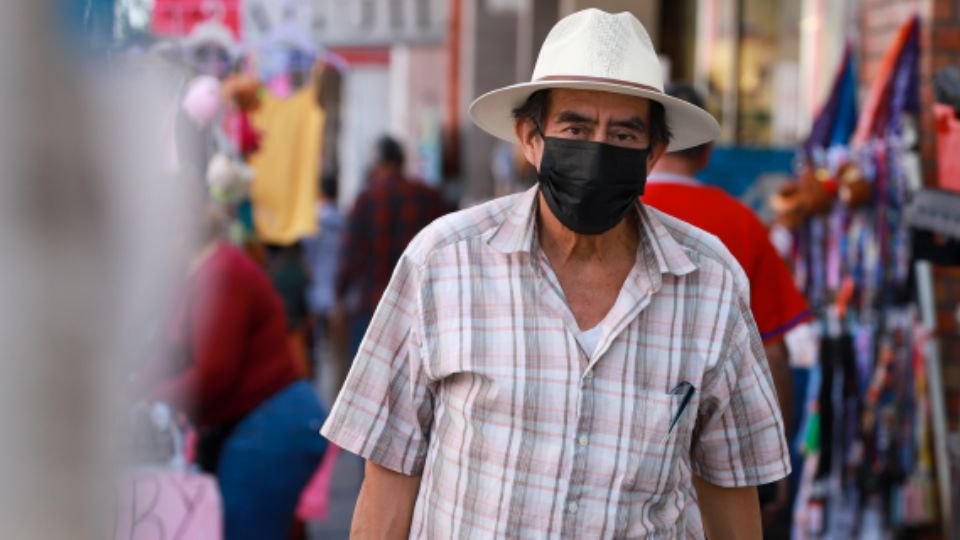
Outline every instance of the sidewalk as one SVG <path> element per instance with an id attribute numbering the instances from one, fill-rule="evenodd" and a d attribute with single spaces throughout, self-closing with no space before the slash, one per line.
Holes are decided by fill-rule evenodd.
<path id="1" fill-rule="evenodd" d="M 328 518 L 325 522 L 307 522 L 307 539 L 312 540 L 348 540 L 353 513 L 362 478 L 364 462 L 361 458 L 346 451 L 341 451 L 338 456 L 331 481 L 330 502 Z M 331 362 L 319 361 L 320 372 L 314 382 L 314 387 L 321 400 L 329 410 L 338 390 L 333 384 L 336 377 Z"/>
<path id="2" fill-rule="evenodd" d="M 308 538 L 312 540 L 347 540 L 349 536 L 350 525 L 357 496 L 359 492 L 362 476 L 363 460 L 357 456 L 344 451 L 338 457 L 333 475 L 331 487 L 329 516 L 326 522 L 311 522 L 307 524 Z"/>

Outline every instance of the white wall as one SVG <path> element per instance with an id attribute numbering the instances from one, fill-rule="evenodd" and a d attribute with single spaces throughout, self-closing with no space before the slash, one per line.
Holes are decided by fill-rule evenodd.
<path id="1" fill-rule="evenodd" d="M 347 209 L 351 208 L 354 200 L 364 186 L 366 169 L 369 165 L 373 155 L 372 148 L 376 138 L 390 130 L 390 78 L 387 66 L 358 66 L 347 70 L 344 76 L 342 91 L 342 130 L 339 143 L 339 159 L 341 164 L 339 201 L 341 208 Z"/>
<path id="2" fill-rule="evenodd" d="M 441 179 L 440 126 L 448 91 L 447 81 L 449 54 L 443 46 L 396 46 L 391 49 L 390 78 L 390 132 L 401 140 L 407 153 L 407 172 L 435 186 Z"/>

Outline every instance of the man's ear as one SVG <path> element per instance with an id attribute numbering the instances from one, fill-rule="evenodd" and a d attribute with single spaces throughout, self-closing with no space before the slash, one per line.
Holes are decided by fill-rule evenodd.
<path id="1" fill-rule="evenodd" d="M 523 156 L 529 163 L 539 171 L 540 159 L 542 155 L 542 149 L 543 141 L 532 120 L 524 118 L 515 120 L 515 132 Z"/>
<path id="2" fill-rule="evenodd" d="M 648 155 L 647 162 L 647 172 L 652 171 L 654 167 L 659 160 L 663 155 L 667 148 L 667 144 L 663 143 L 659 143 L 652 147 Z"/>

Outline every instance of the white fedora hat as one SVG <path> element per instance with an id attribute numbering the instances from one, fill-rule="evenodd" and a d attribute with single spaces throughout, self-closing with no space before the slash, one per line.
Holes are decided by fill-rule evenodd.
<path id="1" fill-rule="evenodd" d="M 648 34 L 640 22 L 630 13 L 612 14 L 593 8 L 574 13 L 562 19 L 553 27 L 543 43 L 530 82 L 517 84 L 489 92 L 476 99 L 470 106 L 470 116 L 480 128 L 503 140 L 514 142 L 516 138 L 512 110 L 523 104 L 530 95 L 539 89 L 558 88 L 595 90 L 642 97 L 661 103 L 665 107 L 667 124 L 673 136 L 667 150 L 676 151 L 712 141 L 719 135 L 719 125 L 709 113 L 693 105 L 665 94 L 661 66 Z"/>

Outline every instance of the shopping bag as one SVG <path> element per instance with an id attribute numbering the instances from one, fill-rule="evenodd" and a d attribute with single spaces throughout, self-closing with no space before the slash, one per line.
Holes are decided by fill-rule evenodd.
<path id="1" fill-rule="evenodd" d="M 190 442 L 193 432 L 183 418 L 175 414 L 172 408 L 162 402 L 135 406 L 130 415 L 131 432 L 130 465 L 119 477 L 115 490 L 113 533 L 112 540 L 221 540 L 223 536 L 223 518 L 222 503 L 217 482 L 213 476 L 195 471 L 188 458 L 188 451 L 194 445 Z"/>
<path id="2" fill-rule="evenodd" d="M 320 466 L 302 493 L 296 512 L 298 518 L 302 520 L 325 521 L 328 515 L 332 476 L 335 466 L 336 459 L 340 452 L 340 448 L 333 444 L 329 444 Z"/>
<path id="3" fill-rule="evenodd" d="M 118 501 L 113 540 L 222 540 L 222 504 L 216 481 L 212 476 L 202 473 L 141 470 L 124 474 L 117 491 Z"/>

